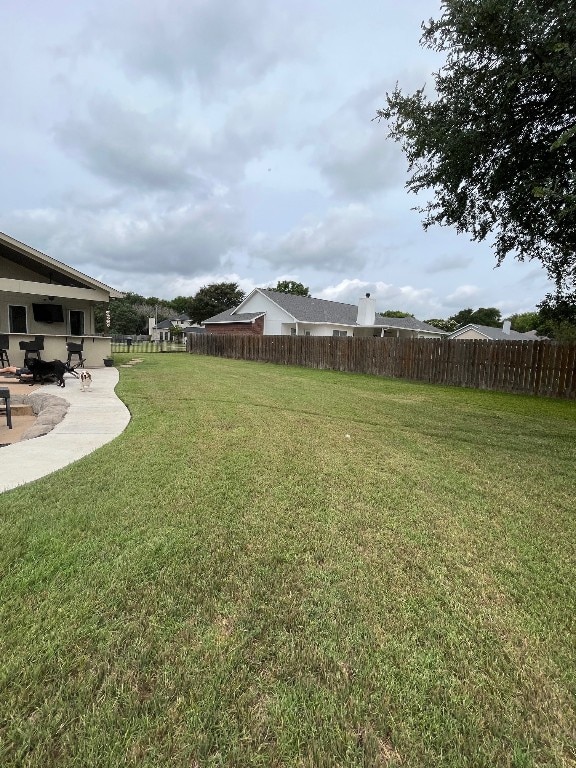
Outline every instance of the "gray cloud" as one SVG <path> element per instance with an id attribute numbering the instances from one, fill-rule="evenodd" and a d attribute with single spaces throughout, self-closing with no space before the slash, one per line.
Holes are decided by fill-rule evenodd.
<path id="1" fill-rule="evenodd" d="M 293 269 L 304 266 L 315 269 L 327 269 L 341 272 L 347 269 L 356 269 L 366 263 L 371 248 L 369 238 L 377 225 L 376 218 L 371 210 L 362 205 L 351 205 L 329 210 L 324 217 L 306 221 L 300 226 L 280 237 L 260 236 L 255 239 L 250 251 L 251 256 L 263 260 L 277 268 Z"/>
<path id="2" fill-rule="evenodd" d="M 1 227 L 18 238 L 86 272 L 90 265 L 97 264 L 99 273 L 111 271 L 130 274 L 136 283 L 139 276 L 152 273 L 177 274 L 190 277 L 212 270 L 224 259 L 229 250 L 238 246 L 242 239 L 242 221 L 238 210 L 223 199 L 214 199 L 204 203 L 176 205 L 161 207 L 157 201 L 150 201 L 128 212 L 112 208 L 92 212 L 75 208 L 33 210 L 18 212 L 1 219 Z"/>
<path id="3" fill-rule="evenodd" d="M 148 77 L 176 88 L 195 82 L 206 100 L 219 100 L 222 89 L 230 89 L 262 78 L 287 58 L 304 54 L 307 48 L 306 13 L 294 13 L 294 8 L 262 0 L 211 0 L 207 2 L 167 2 L 160 7 L 155 0 L 130 0 L 120 4 L 114 3 L 98 8 L 83 36 L 82 44 L 107 49 L 115 55 L 129 76 Z"/>
<path id="4" fill-rule="evenodd" d="M 334 193 L 341 197 L 363 199 L 401 185 L 405 176 L 406 161 L 397 145 L 386 138 L 386 126 L 373 120 L 377 109 L 384 102 L 386 87 L 382 82 L 367 89 L 363 89 L 349 99 L 316 129 L 313 141 L 307 139 L 305 143 L 312 147 L 312 160 L 329 183 Z"/>
<path id="5" fill-rule="evenodd" d="M 145 192 L 164 190 L 190 193 L 202 197 L 207 196 L 216 185 L 237 182 L 243 177 L 245 166 L 273 144 L 276 136 L 278 120 L 274 118 L 280 106 L 279 96 L 265 89 L 257 93 L 243 93 L 229 105 L 220 122 L 207 123 L 200 119 L 178 117 L 176 105 L 161 113 L 145 112 L 124 106 L 119 99 L 108 95 L 97 95 L 90 100 L 82 115 L 72 116 L 54 126 L 55 139 L 65 152 L 73 155 L 91 172 L 113 184 Z"/>
<path id="6" fill-rule="evenodd" d="M 299 0 L 278 4 L 264 0 L 148 0 L 55 2 L 29 5 L 10 1 L 2 11 L 9 54 L 4 56 L 4 139 L 0 151 L 6 182 L 0 192 L 0 229 L 109 284 L 125 289 L 165 296 L 223 275 L 236 275 L 243 284 L 269 285 L 283 274 L 293 274 L 317 292 L 334 288 L 343 296 L 342 278 L 358 280 L 344 300 L 354 301 L 368 289 L 382 298 L 382 305 L 420 313 L 422 291 L 432 290 L 424 316 L 447 316 L 441 296 L 452 292 L 456 310 L 471 303 L 494 304 L 494 296 L 518 297 L 519 307 L 542 297 L 551 287 L 527 265 L 507 264 L 495 274 L 488 244 L 465 247 L 448 228 L 422 233 L 420 218 L 410 210 L 418 202 L 404 191 L 405 161 L 397 145 L 386 140 L 386 126 L 371 120 L 397 79 L 407 93 L 423 85 L 440 57 L 418 48 L 419 23 L 429 12 L 430 0 L 400 4 L 387 0 L 369 0 L 360 11 L 349 3 Z M 455 292 L 458 284 L 480 285 L 476 299 Z M 446 253 L 473 253 L 473 261 L 448 262 Z M 454 285 L 447 269 L 466 265 Z"/>
<path id="7" fill-rule="evenodd" d="M 412 286 L 399 286 L 379 281 L 373 282 L 356 279 L 346 279 L 335 285 L 326 287 L 319 293 L 317 297 L 335 301 L 340 301 L 345 303 L 356 304 L 359 298 L 363 296 L 368 292 L 375 299 L 378 312 L 392 309 L 411 312 L 421 317 L 429 307 L 433 299 L 433 292 L 426 288 L 416 288 Z"/>
<path id="8" fill-rule="evenodd" d="M 473 260 L 472 256 L 452 255 L 445 255 L 437 258 L 425 266 L 424 271 L 427 273 L 431 274 L 449 271 L 463 270 L 468 268 L 472 264 Z"/>
<path id="9" fill-rule="evenodd" d="M 113 98 L 99 96 L 92 99 L 83 117 L 70 117 L 54 127 L 55 136 L 62 149 L 73 154 L 92 172 L 114 183 L 147 191 L 160 189 L 179 190 L 187 188 L 199 189 L 205 187 L 200 178 L 192 173 L 188 159 L 190 140 L 183 130 L 159 118 L 126 108 Z"/>
<path id="10" fill-rule="evenodd" d="M 462 285 L 457 287 L 454 291 L 445 298 L 445 304 L 449 307 L 457 307 L 470 306 L 478 301 L 481 292 L 477 285 Z"/>

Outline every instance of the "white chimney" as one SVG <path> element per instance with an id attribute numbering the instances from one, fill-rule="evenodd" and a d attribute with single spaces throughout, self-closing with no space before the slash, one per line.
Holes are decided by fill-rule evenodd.
<path id="1" fill-rule="evenodd" d="M 370 297 L 370 293 L 366 293 L 365 297 L 359 299 L 358 305 L 357 322 L 358 325 L 369 326 L 374 325 L 375 317 L 375 300 Z"/>
<path id="2" fill-rule="evenodd" d="M 511 330 L 511 321 L 506 319 L 503 323 L 502 329 L 505 334 L 509 335 Z"/>
<path id="3" fill-rule="evenodd" d="M 153 329 L 156 324 L 155 318 L 153 317 L 149 317 L 148 320 L 148 335 L 152 337 L 153 331 Z"/>

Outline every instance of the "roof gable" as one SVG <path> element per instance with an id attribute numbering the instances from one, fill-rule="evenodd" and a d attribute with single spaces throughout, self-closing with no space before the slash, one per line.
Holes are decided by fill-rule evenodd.
<path id="1" fill-rule="evenodd" d="M 483 336 L 489 340 L 513 340 L 517 341 L 522 340 L 526 341 L 539 339 L 533 331 L 523 333 L 511 330 L 507 333 L 500 327 L 494 327 L 475 324 L 468 324 L 449 333 L 449 338 L 457 338 L 467 331 L 474 331 Z"/>
<path id="2" fill-rule="evenodd" d="M 203 324 L 228 323 L 245 323 L 250 322 L 259 317 L 263 316 L 265 313 L 264 311 L 248 313 L 237 312 L 237 308 L 230 310 L 226 310 L 212 317 L 205 320 Z"/>
<path id="3" fill-rule="evenodd" d="M 57 285 L 70 286 L 78 288 L 98 289 L 104 291 L 114 298 L 123 298 L 123 293 L 86 275 L 71 267 L 5 234 L 0 232 L 0 254 L 9 261 L 13 261 L 52 281 Z"/>

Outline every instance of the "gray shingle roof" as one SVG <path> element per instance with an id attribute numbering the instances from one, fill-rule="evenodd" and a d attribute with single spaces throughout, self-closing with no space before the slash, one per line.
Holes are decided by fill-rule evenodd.
<path id="1" fill-rule="evenodd" d="M 299 322 L 324 323 L 340 325 L 357 326 L 357 317 L 358 307 L 355 305 L 279 292 L 269 289 L 259 289 L 261 293 L 269 298 L 291 315 Z M 414 318 L 385 318 L 377 313 L 375 319 L 374 326 L 442 333 L 439 329 Z M 226 318 L 222 317 L 228 313 L 222 313 L 205 322 L 230 322 L 241 316 L 232 314 Z M 244 317 L 248 318 L 247 313 Z"/>
<path id="2" fill-rule="evenodd" d="M 507 334 L 502 328 L 473 324 L 469 324 L 451 333 L 449 338 L 457 338 L 463 332 L 470 330 L 474 330 L 482 334 L 492 340 L 522 340 L 526 341 L 533 340 L 541 340 L 534 331 L 523 333 L 512 330 Z"/>
<path id="3" fill-rule="evenodd" d="M 217 323 L 246 322 L 250 322 L 255 319 L 262 316 L 265 312 L 247 313 L 237 313 L 233 314 L 233 310 L 226 310 L 204 321 L 204 323 Z"/>
<path id="4" fill-rule="evenodd" d="M 377 314 L 375 324 L 392 328 L 426 331 L 437 333 L 447 333 L 429 324 L 411 317 L 401 318 L 394 318 L 382 317 Z"/>
<path id="5" fill-rule="evenodd" d="M 181 314 L 169 318 L 162 321 L 156 324 L 155 327 L 157 329 L 170 329 L 172 325 L 176 325 L 180 322 L 188 321 L 191 319 L 185 314 Z"/>

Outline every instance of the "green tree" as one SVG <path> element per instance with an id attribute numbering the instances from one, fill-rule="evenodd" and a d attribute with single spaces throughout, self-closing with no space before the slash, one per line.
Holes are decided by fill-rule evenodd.
<path id="1" fill-rule="evenodd" d="M 305 286 L 301 283 L 294 281 L 278 281 L 276 286 L 271 290 L 297 295 L 310 297 L 309 288 Z"/>
<path id="2" fill-rule="evenodd" d="M 492 327 L 500 327 L 503 321 L 499 309 L 492 307 L 487 308 L 481 307 L 476 310 L 470 308 L 464 309 L 449 318 L 449 320 L 454 321 L 458 327 L 469 324 L 474 324 Z"/>
<path id="3" fill-rule="evenodd" d="M 126 292 L 122 299 L 117 300 L 127 305 L 133 305 L 131 306 L 139 305 L 147 303 L 147 300 L 142 296 L 138 294 L 131 292 Z"/>
<path id="4" fill-rule="evenodd" d="M 404 95 L 398 86 L 387 97 L 387 106 L 376 113 L 378 118 L 389 120 L 389 137 L 401 143 L 410 165 L 407 188 L 414 193 L 432 189 L 433 197 L 421 210 L 425 229 L 434 224 L 449 225 L 481 242 L 491 236 L 498 265 L 510 254 L 520 260 L 538 259 L 556 285 L 557 296 L 574 291 L 576 284 L 576 104 L 575 98 L 576 16 L 572 0 L 443 0 L 441 17 L 423 25 L 422 46 L 447 54 L 445 65 L 434 75 L 435 97 L 431 102 L 421 89 L 412 95 Z"/>
<path id="5" fill-rule="evenodd" d="M 244 298 L 244 292 L 239 288 L 237 283 L 228 283 L 227 282 L 210 284 L 202 287 L 195 295 L 192 300 L 190 308 L 190 319 L 197 323 L 201 323 L 205 320 L 228 309 L 236 307 Z"/>
<path id="6" fill-rule="evenodd" d="M 94 311 L 95 331 L 97 334 L 108 335 L 109 331 L 106 325 L 106 318 L 105 314 L 108 309 L 109 311 L 109 305 L 104 303 L 99 303 L 94 305 Z"/>
<path id="7" fill-rule="evenodd" d="M 170 306 L 175 310 L 177 314 L 185 314 L 190 317 L 190 308 L 193 300 L 193 296 L 178 296 L 170 301 Z"/>
<path id="8" fill-rule="evenodd" d="M 399 310 L 388 310 L 379 313 L 381 316 L 391 318 L 403 318 L 410 317 L 414 318 L 413 314 Z"/>
<path id="9" fill-rule="evenodd" d="M 122 335 L 148 333 L 148 317 L 154 317 L 158 322 L 174 317 L 175 311 L 168 301 L 155 297 L 145 297 L 132 292 L 127 292 L 124 297 L 111 301 L 109 305 L 101 304 L 95 306 L 95 328 L 97 333 L 108 334 L 118 334 Z M 105 311 L 110 311 L 111 325 L 107 327 L 105 321 Z"/>
<path id="10" fill-rule="evenodd" d="M 541 320 L 538 312 L 532 311 L 533 312 L 516 313 L 507 318 L 511 323 L 511 328 L 518 332 L 524 333 L 532 330 L 536 330 Z"/>
<path id="11" fill-rule="evenodd" d="M 172 324 L 170 330 L 170 332 L 173 339 L 177 341 L 180 341 L 183 335 L 184 331 L 183 327 L 177 324 Z"/>
<path id="12" fill-rule="evenodd" d="M 449 332 L 455 331 L 458 325 L 454 320 L 448 319 L 442 319 L 435 318 L 431 319 L 425 320 L 425 322 L 441 330 Z"/>
<path id="13" fill-rule="evenodd" d="M 538 305 L 539 311 L 539 322 L 536 328 L 538 335 L 542 335 L 558 341 L 576 341 L 576 302 L 573 298 L 560 297 L 549 295 Z"/>
<path id="14" fill-rule="evenodd" d="M 116 299 L 110 303 L 109 307 L 111 322 L 110 328 L 106 331 L 112 335 L 120 334 L 121 335 L 147 333 L 147 318 L 146 314 L 138 310 L 136 306 L 123 299 Z"/>

